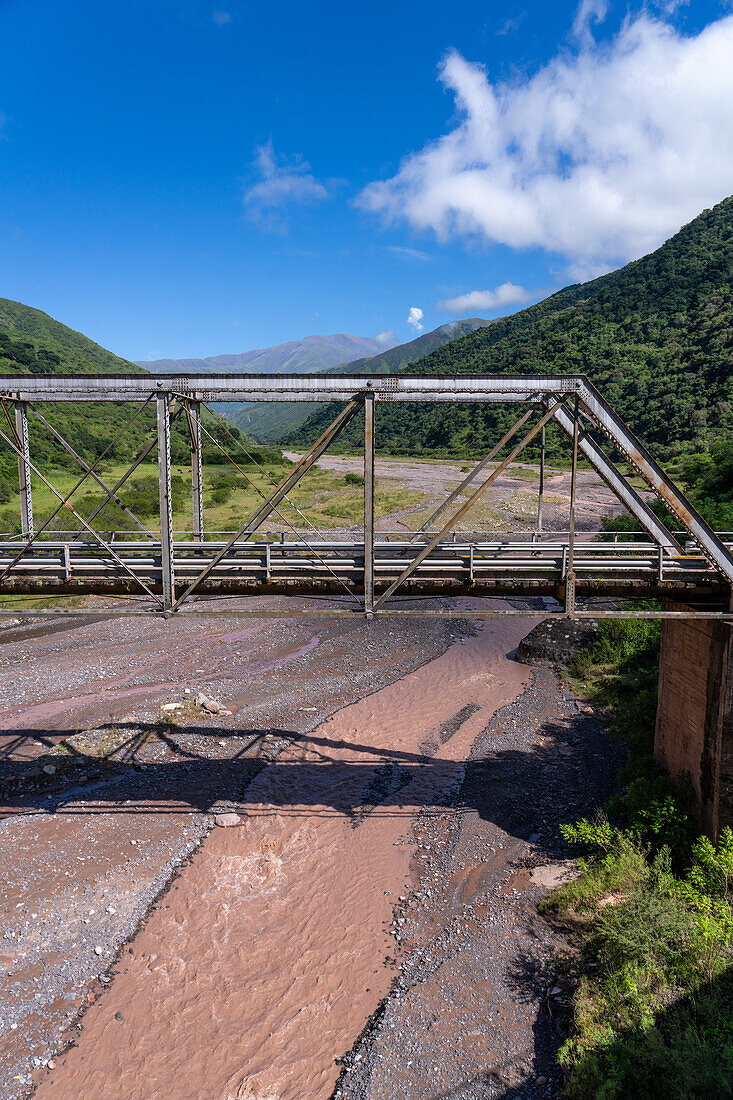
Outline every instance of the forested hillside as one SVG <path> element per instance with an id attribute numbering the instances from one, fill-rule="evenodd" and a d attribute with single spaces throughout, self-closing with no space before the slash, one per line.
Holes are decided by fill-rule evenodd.
<path id="1" fill-rule="evenodd" d="M 42 311 L 11 300 L 0 298 L 0 374 L 20 372 L 43 373 L 146 373 L 142 368 L 115 355 L 86 337 L 55 320 Z"/>
<path id="2" fill-rule="evenodd" d="M 0 299 L 0 376 L 17 373 L 50 374 L 86 373 L 91 374 L 126 373 L 147 373 L 144 369 L 117 356 L 39 310 L 5 299 Z M 93 403 L 54 403 L 39 407 L 43 414 L 64 436 L 87 462 L 102 453 L 139 406 L 135 404 Z M 81 469 L 31 414 L 29 420 L 32 459 L 44 473 L 55 467 Z M 120 461 L 135 458 L 155 434 L 155 410 L 149 407 L 137 419 L 115 445 L 112 455 Z M 0 505 L 7 504 L 17 493 L 17 458 L 11 448 L 0 438 Z M 172 453 L 175 461 L 187 461 L 189 452 L 185 424 L 179 423 L 172 432 Z M 239 432 L 232 425 L 227 430 L 215 414 L 207 414 L 208 430 Z M 208 461 L 218 461 L 219 452 L 210 443 Z M 0 416 L 0 426 L 8 434 L 10 429 L 4 416 Z"/>
<path id="3" fill-rule="evenodd" d="M 324 373 L 395 373 L 405 369 L 437 348 L 491 322 L 476 317 L 448 323 L 413 340 L 377 354 L 342 363 L 327 369 Z M 232 406 L 217 406 L 223 415 L 227 416 L 244 431 L 263 441 L 277 441 L 300 426 L 314 412 L 323 406 L 291 402 L 261 402 Z"/>
<path id="4" fill-rule="evenodd" d="M 733 425 L 733 197 L 704 212 L 652 254 L 589 283 L 568 287 L 545 301 L 445 345 L 410 367 L 410 373 L 446 375 L 584 373 L 597 385 L 640 437 L 662 456 L 703 449 Z M 509 421 L 511 410 L 451 404 L 449 416 L 441 406 L 383 405 L 378 410 L 377 446 L 393 453 L 480 454 L 497 439 L 497 429 Z M 336 412 L 329 406 L 322 409 L 283 442 L 296 447 L 315 437 Z M 359 426 L 352 425 L 343 443 L 357 445 Z"/>

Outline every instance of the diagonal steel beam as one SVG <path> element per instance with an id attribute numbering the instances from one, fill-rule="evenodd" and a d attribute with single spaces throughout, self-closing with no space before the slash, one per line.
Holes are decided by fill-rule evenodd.
<path id="1" fill-rule="evenodd" d="M 58 509 L 65 507 L 79 520 L 94 538 L 108 553 L 145 591 L 157 604 L 162 603 L 153 592 L 115 552 L 112 548 L 88 523 L 61 494 L 33 463 L 29 462 L 29 467 L 61 502 Z M 0 575 L 0 584 L 21 558 L 44 528 L 40 528 L 33 539 L 29 540 L 3 571 Z M 19 456 L 23 453 L 10 438 L 0 428 L 0 436 Z"/>
<path id="2" fill-rule="evenodd" d="M 18 447 L 23 455 L 17 459 L 21 526 L 21 537 L 25 539 L 33 539 L 34 535 L 30 458 L 27 413 L 27 406 L 25 402 L 15 401 L 15 417 L 13 422 L 6 407 L 4 398 L 0 397 L 0 404 L 3 414 Z"/>
<path id="3" fill-rule="evenodd" d="M 94 462 L 88 473 L 84 473 L 64 498 L 58 493 L 43 476 L 39 474 L 60 500 L 60 503 L 38 530 L 33 532 L 29 537 L 19 556 L 20 557 L 26 552 L 39 536 L 50 524 L 63 507 L 68 507 L 73 514 L 77 515 L 74 509 L 68 505 L 68 501 L 84 482 L 92 471 L 96 468 L 111 450 L 119 439 L 142 413 L 153 395 L 149 394 L 145 401 L 125 423 Z M 23 453 L 20 447 L 8 440 L 12 448 L 19 454 Z M 7 412 L 2 396 L 0 396 L 0 404 L 7 418 Z M 30 469 L 35 471 L 35 467 L 29 460 L 28 464 Z M 11 423 L 11 429 L 16 436 L 14 428 Z M 96 538 L 100 537 L 93 531 Z M 12 568 L 14 562 L 7 568 Z"/>
<path id="4" fill-rule="evenodd" d="M 605 483 L 614 493 L 652 539 L 668 553 L 682 553 L 682 548 L 678 541 L 633 487 L 625 479 L 587 431 L 581 431 L 579 438 L 579 449 L 583 456 L 593 467 Z M 573 420 L 565 408 L 558 408 L 555 413 L 555 420 L 567 435 L 572 438 L 574 429 Z"/>
<path id="5" fill-rule="evenodd" d="M 464 479 L 461 483 L 410 538 L 409 542 L 414 542 L 421 534 L 425 533 L 436 520 L 442 516 L 449 507 L 464 490 L 526 422 L 534 411 L 531 407 L 527 412 L 523 414 L 492 449 Z"/>
<path id="6" fill-rule="evenodd" d="M 601 396 L 599 391 L 584 377 L 578 393 L 581 405 L 590 418 L 608 437 L 655 493 L 669 511 L 674 514 L 690 537 L 697 542 L 706 558 L 733 585 L 733 555 L 626 425 Z"/>
<path id="7" fill-rule="evenodd" d="M 35 416 L 47 429 L 57 441 L 97 483 L 106 494 L 108 500 L 112 500 L 135 525 L 153 542 L 158 542 L 149 530 L 124 503 L 117 495 L 114 489 L 110 489 L 94 470 L 47 420 L 37 409 L 30 405 Z"/>
<path id="8" fill-rule="evenodd" d="M 246 541 L 277 507 L 290 490 L 294 487 L 363 406 L 363 400 L 360 396 L 350 400 L 340 414 L 324 432 L 297 464 L 290 474 L 285 477 L 240 529 L 214 557 L 206 567 L 191 583 L 172 605 L 171 610 L 175 611 L 226 555 L 237 541 Z"/>
<path id="9" fill-rule="evenodd" d="M 374 604 L 374 611 L 378 610 L 402 583 L 410 576 L 441 540 L 470 509 L 481 495 L 541 430 L 552 417 L 564 398 L 549 409 L 508 455 L 491 473 L 464 504 L 431 539 L 397 579 L 393 582 Z"/>
<path id="10" fill-rule="evenodd" d="M 124 484 L 138 467 L 157 446 L 157 435 L 123 474 L 113 486 L 111 491 L 114 493 Z M 92 522 L 105 506 L 106 501 L 98 505 L 90 515 L 87 521 Z M 182 411 L 179 407 L 171 416 L 171 426 L 182 415 Z M 82 534 L 83 528 L 75 533 L 71 541 L 75 541 Z"/>

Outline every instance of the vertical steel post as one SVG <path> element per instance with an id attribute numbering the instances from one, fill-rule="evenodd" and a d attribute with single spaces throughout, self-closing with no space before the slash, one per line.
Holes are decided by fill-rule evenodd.
<path id="1" fill-rule="evenodd" d="M 538 507 L 538 518 L 537 522 L 539 535 L 542 531 L 543 515 L 544 481 L 545 473 L 545 427 L 543 426 L 541 433 L 541 446 L 540 467 L 539 484 Z"/>
<path id="2" fill-rule="evenodd" d="M 19 488 L 21 524 L 21 533 L 24 539 L 34 538 L 34 527 L 32 497 L 27 410 L 25 402 L 15 402 L 15 418 L 16 430 L 23 457 L 18 456 Z"/>
<path id="3" fill-rule="evenodd" d="M 64 544 L 61 553 L 61 562 L 64 572 L 64 581 L 68 581 L 71 577 L 71 572 L 70 555 L 69 544 Z"/>
<path id="4" fill-rule="evenodd" d="M 164 612 L 170 610 L 175 598 L 175 584 L 173 560 L 173 531 L 171 489 L 170 420 L 170 411 L 167 394 L 157 395 L 158 468 L 159 484 L 159 502 L 161 537 L 161 550 L 163 605 Z"/>
<path id="5" fill-rule="evenodd" d="M 365 425 L 364 444 L 364 609 L 368 617 L 371 617 L 374 603 L 374 408 L 375 394 L 366 392 L 364 404 Z"/>
<path id="6" fill-rule="evenodd" d="M 191 431 L 191 461 L 192 483 L 193 533 L 194 540 L 203 541 L 203 494 L 200 415 L 200 403 L 192 400 L 189 404 Z"/>
<path id="7" fill-rule="evenodd" d="M 577 470 L 579 422 L 578 399 L 576 395 L 574 404 L 573 439 L 573 445 L 571 477 L 570 512 L 567 569 L 565 580 L 565 613 L 572 616 L 575 610 L 575 584 L 576 578 L 574 568 L 575 514 Z"/>

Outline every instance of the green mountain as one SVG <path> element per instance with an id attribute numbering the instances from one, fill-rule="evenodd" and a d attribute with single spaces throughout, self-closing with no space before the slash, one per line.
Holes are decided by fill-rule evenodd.
<path id="1" fill-rule="evenodd" d="M 0 374 L 20 372 L 43 373 L 146 373 L 140 366 L 118 357 L 86 337 L 55 320 L 42 311 L 11 300 L 0 298 Z"/>
<path id="2" fill-rule="evenodd" d="M 407 343 L 385 350 L 378 354 L 329 367 L 324 373 L 395 373 L 418 361 L 435 349 L 478 328 L 493 323 L 477 318 L 450 322 Z M 233 406 L 218 406 L 221 412 L 231 418 L 238 427 L 255 438 L 265 442 L 275 442 L 285 435 L 294 431 L 316 410 L 323 406 L 293 402 L 281 403 L 262 402 Z"/>
<path id="3" fill-rule="evenodd" d="M 635 432 L 661 457 L 701 449 L 733 427 L 733 197 L 694 219 L 655 252 L 599 279 L 568 287 L 536 305 L 470 333 L 432 352 L 410 368 L 412 373 L 445 375 L 586 373 Z M 382 405 L 377 410 L 377 446 L 390 453 L 436 453 L 479 456 L 489 449 L 515 414 L 507 407 L 451 404 L 449 416 L 443 405 Z M 305 424 L 281 442 L 299 448 L 317 436 L 336 413 L 336 406 L 325 406 L 309 417 Z M 359 447 L 359 426 L 353 423 L 341 439 L 341 446 Z"/>
<path id="4" fill-rule="evenodd" d="M 127 373 L 147 373 L 144 369 L 117 356 L 39 310 L 10 300 L 0 299 L 0 375 L 20 373 L 47 374 L 87 373 L 92 374 Z M 88 463 L 102 453 L 139 406 L 133 403 L 49 403 L 39 405 L 39 410 Z M 66 454 L 42 424 L 29 413 L 29 430 L 32 462 L 47 476 L 55 468 L 81 470 L 72 457 Z M 121 462 L 134 459 L 155 436 L 155 411 L 148 406 L 115 445 L 109 458 Z M 17 458 L 11 448 L 0 438 L 0 507 L 17 496 Z M 171 449 L 174 462 L 189 462 L 189 448 L 185 423 L 179 422 L 172 431 Z M 225 426 L 215 414 L 207 414 L 204 422 L 214 434 L 229 432 L 239 435 L 237 429 Z M 221 453 L 211 443 L 205 456 L 208 462 L 222 462 Z M 0 515 L 0 531 L 17 519 L 15 512 Z M 9 435 L 9 425 L 0 412 L 0 427 Z"/>

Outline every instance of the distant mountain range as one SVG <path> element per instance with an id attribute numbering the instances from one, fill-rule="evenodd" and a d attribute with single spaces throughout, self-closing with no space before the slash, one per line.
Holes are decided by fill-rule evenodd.
<path id="1" fill-rule="evenodd" d="M 316 373 L 363 356 L 372 356 L 395 346 L 394 341 L 386 342 L 369 337 L 359 337 L 348 334 L 341 333 L 332 335 L 315 335 L 261 349 L 257 349 L 237 354 L 226 354 L 206 358 L 162 359 L 151 361 L 138 361 L 137 365 L 152 372 L 177 373 Z"/>
<path id="2" fill-rule="evenodd" d="M 404 369 L 445 344 L 477 329 L 493 323 L 479 318 L 471 318 L 459 321 L 452 321 L 407 343 L 380 350 L 379 354 L 373 354 L 326 368 L 326 373 L 394 373 Z M 249 435 L 263 442 L 276 442 L 286 434 L 295 430 L 321 406 L 308 403 L 279 403 L 264 402 L 239 405 L 217 405 L 218 410 Z"/>

